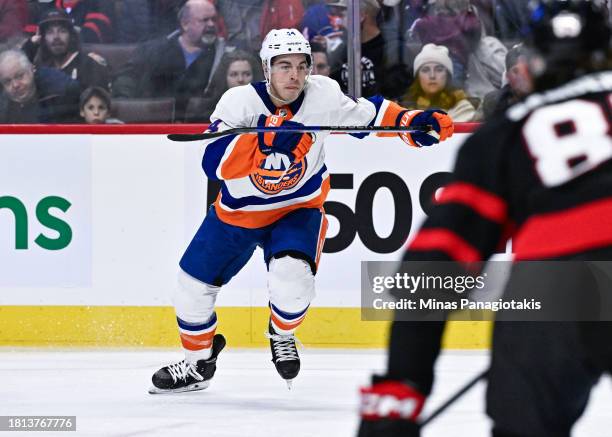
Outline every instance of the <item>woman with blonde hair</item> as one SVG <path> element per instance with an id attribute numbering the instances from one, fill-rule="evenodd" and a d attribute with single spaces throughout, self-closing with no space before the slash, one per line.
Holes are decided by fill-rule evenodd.
<path id="1" fill-rule="evenodd" d="M 402 106 L 413 109 L 439 108 L 447 112 L 455 122 L 468 122 L 474 119 L 476 110 L 463 90 L 452 86 L 453 65 L 447 47 L 433 44 L 426 44 L 415 58 L 414 63 L 414 80 L 401 102 Z"/>

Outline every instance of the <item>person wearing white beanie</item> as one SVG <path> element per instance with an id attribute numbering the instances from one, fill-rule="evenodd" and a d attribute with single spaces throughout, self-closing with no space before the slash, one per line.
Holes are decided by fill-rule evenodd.
<path id="1" fill-rule="evenodd" d="M 451 75 L 454 74 L 452 61 L 449 55 L 449 51 L 447 47 L 441 45 L 437 45 L 430 43 L 424 46 L 419 54 L 415 57 L 413 71 L 416 72 L 426 63 L 435 63 L 440 64 L 446 68 Z"/>
<path id="2" fill-rule="evenodd" d="M 473 120 L 476 113 L 475 109 L 468 99 L 464 91 L 451 85 L 451 81 L 454 71 L 448 48 L 444 46 L 429 43 L 424 46 L 414 60 L 413 69 L 415 78 L 402 102 L 404 106 L 416 109 L 439 108 L 447 112 L 456 122 L 468 122 Z"/>

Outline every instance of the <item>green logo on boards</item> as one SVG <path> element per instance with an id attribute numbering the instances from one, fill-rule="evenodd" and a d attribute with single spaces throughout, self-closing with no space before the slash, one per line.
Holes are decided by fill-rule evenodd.
<path id="1" fill-rule="evenodd" d="M 68 200 L 57 196 L 48 196 L 39 201 L 36 207 L 36 218 L 41 225 L 53 231 L 57 232 L 58 236 L 50 237 L 41 233 L 34 239 L 34 243 L 46 250 L 60 250 L 66 248 L 70 243 L 72 239 L 72 230 L 69 224 L 63 220 L 53 215 L 51 209 L 56 208 L 64 212 L 70 208 L 71 204 Z M 26 207 L 23 202 L 16 198 L 11 196 L 0 196 L 0 214 L 3 209 L 8 209 L 13 213 L 15 225 L 15 249 L 20 250 L 27 250 L 29 246 L 29 233 L 28 229 L 29 221 L 28 213 Z M 0 233 L 4 234 L 6 231 L 0 228 Z"/>

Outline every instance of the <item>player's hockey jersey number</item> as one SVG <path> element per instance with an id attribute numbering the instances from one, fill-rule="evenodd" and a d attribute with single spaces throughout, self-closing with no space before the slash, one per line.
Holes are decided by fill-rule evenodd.
<path id="1" fill-rule="evenodd" d="M 574 100 L 567 102 L 541 108 L 536 110 L 525 123 L 523 130 L 525 142 L 535 162 L 535 168 L 543 184 L 550 187 L 561 185 L 593 169 L 604 162 L 612 158 L 612 140 L 605 110 L 599 103 L 582 100 Z"/>

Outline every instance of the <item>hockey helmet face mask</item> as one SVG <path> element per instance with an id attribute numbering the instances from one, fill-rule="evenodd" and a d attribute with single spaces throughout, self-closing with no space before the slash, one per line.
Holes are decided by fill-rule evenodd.
<path id="1" fill-rule="evenodd" d="M 538 89 L 554 86 L 589 72 L 606 68 L 610 47 L 611 32 L 607 12 L 600 2 L 589 0 L 539 0 L 531 4 L 532 12 L 529 24 L 529 31 L 525 45 L 531 73 L 536 81 Z"/>
<path id="2" fill-rule="evenodd" d="M 308 71 L 304 85 L 304 89 L 312 70 L 313 63 L 310 44 L 297 29 L 272 29 L 266 36 L 262 44 L 260 55 L 262 62 L 268 93 L 278 100 L 284 103 L 291 103 L 280 98 L 272 93 L 270 85 L 272 62 L 273 58 L 283 55 L 296 54 L 304 54 L 308 67 Z"/>

